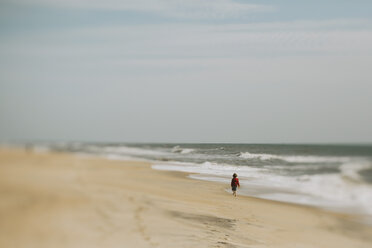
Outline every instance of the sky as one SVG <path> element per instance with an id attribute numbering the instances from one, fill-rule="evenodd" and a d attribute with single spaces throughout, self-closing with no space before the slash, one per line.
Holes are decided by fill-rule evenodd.
<path id="1" fill-rule="evenodd" d="M 310 1 L 274 0 L 56 0 L 0 0 L 0 142 L 25 141 L 143 142 L 262 143 L 372 143 L 372 0 L 314 0 Z"/>

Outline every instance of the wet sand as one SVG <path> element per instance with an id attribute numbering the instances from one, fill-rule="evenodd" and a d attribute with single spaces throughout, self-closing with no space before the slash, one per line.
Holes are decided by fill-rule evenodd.
<path id="1" fill-rule="evenodd" d="M 372 227 L 361 224 L 348 215 L 329 212 L 312 208 L 240 196 L 234 198 L 225 191 L 229 183 L 223 184 L 189 179 L 185 173 L 152 170 L 150 163 L 131 161 L 117 161 L 59 153 L 37 153 L 30 151 L 2 148 L 0 152 L 0 247 L 132 247 L 292 247 L 296 248 L 325 247 L 372 247 Z"/>

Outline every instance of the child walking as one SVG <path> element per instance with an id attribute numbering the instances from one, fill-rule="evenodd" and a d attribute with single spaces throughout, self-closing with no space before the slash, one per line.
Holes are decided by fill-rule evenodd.
<path id="1" fill-rule="evenodd" d="M 236 193 L 237 187 L 240 187 L 239 180 L 237 177 L 237 174 L 235 173 L 234 172 L 233 177 L 231 181 L 231 185 L 233 194 L 236 198 Z"/>

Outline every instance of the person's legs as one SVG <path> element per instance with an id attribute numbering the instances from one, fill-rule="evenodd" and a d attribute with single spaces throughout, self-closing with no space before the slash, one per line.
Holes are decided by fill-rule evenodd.
<path id="1" fill-rule="evenodd" d="M 236 187 L 232 187 L 233 194 L 236 198 Z"/>

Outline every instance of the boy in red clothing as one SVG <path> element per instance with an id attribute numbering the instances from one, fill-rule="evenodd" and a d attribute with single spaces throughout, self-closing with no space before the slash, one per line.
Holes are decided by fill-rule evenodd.
<path id="1" fill-rule="evenodd" d="M 237 174 L 235 173 L 234 172 L 233 177 L 231 181 L 231 185 L 233 193 L 233 194 L 236 198 L 236 193 L 237 187 L 240 187 L 239 180 L 237 177 Z"/>

